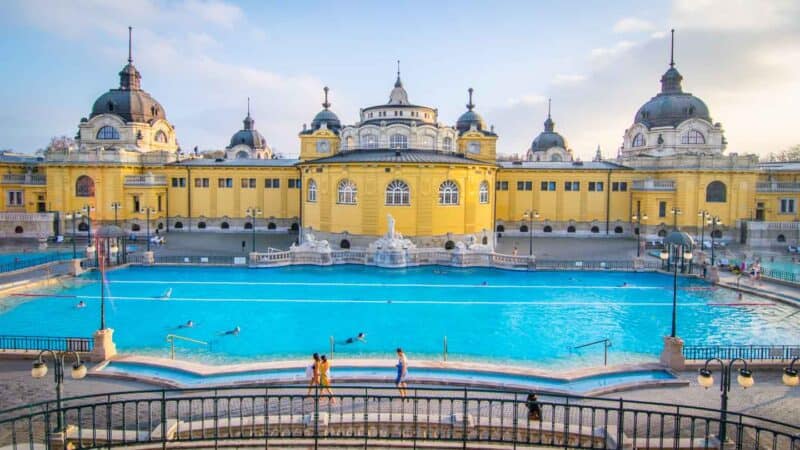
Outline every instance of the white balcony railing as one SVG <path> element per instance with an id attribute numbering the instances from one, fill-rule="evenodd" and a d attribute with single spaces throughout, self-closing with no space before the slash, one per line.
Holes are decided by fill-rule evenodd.
<path id="1" fill-rule="evenodd" d="M 130 175 L 125 177 L 124 182 L 125 186 L 167 186 L 167 178 L 163 175 L 159 175 L 147 174 L 145 175 Z"/>
<path id="2" fill-rule="evenodd" d="M 794 182 L 757 182 L 757 192 L 767 193 L 772 192 L 800 192 L 800 183 Z"/>
<path id="3" fill-rule="evenodd" d="M 633 190 L 638 191 L 675 191 L 675 184 L 674 180 L 663 180 L 648 179 L 644 180 L 633 180 Z"/>
<path id="4" fill-rule="evenodd" d="M 12 184 L 35 185 L 46 185 L 46 176 L 43 174 L 3 174 L 2 179 L 2 184 Z"/>

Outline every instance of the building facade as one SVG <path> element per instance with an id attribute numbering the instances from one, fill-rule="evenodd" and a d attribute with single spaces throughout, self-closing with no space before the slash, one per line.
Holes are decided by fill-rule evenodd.
<path id="1" fill-rule="evenodd" d="M 694 233 L 705 232 L 726 240 L 747 242 L 748 232 L 756 245 L 784 245 L 798 241 L 798 206 L 800 163 L 759 163 L 757 156 L 728 153 L 722 124 L 713 121 L 707 104 L 683 90 L 683 78 L 672 62 L 661 79 L 661 90 L 637 111 L 614 160 L 577 161 L 563 136 L 556 131 L 549 109 L 543 130 L 532 142 L 524 161 L 498 161 L 498 135 L 477 111 L 470 88 L 465 112 L 451 126 L 441 119 L 435 107 L 412 103 L 398 73 L 387 102 L 361 109 L 356 123 L 344 124 L 333 110 L 326 87 L 322 108 L 299 133 L 299 159 L 275 159 L 265 137 L 256 130 L 249 104 L 243 124 L 217 159 L 183 154 L 165 108 L 142 88 L 142 78 L 130 55 L 119 75 L 119 85 L 98 97 L 88 118 L 80 119 L 74 146 L 51 148 L 39 157 L 0 153 L 3 235 L 71 234 L 73 216 L 79 233 L 98 223 L 116 222 L 132 233 L 142 233 L 149 216 L 150 228 L 171 231 L 309 230 L 335 244 L 363 246 L 386 231 L 389 214 L 394 218 L 398 232 L 424 246 L 437 246 L 468 239 L 492 244 L 499 235 L 534 235 L 601 237 L 630 237 L 640 233 L 652 240 L 676 226 Z M 44 216 L 53 222 L 52 230 L 42 224 Z"/>

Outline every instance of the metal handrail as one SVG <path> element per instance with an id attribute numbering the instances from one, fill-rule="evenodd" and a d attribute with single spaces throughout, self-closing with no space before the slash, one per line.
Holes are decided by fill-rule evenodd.
<path id="1" fill-rule="evenodd" d="M 603 343 L 604 351 L 604 366 L 607 366 L 608 360 L 608 350 L 612 345 L 610 339 L 605 338 L 600 340 L 595 341 L 573 347 L 573 349 L 579 349 Z"/>
<path id="2" fill-rule="evenodd" d="M 92 338 L 78 337 L 36 336 L 9 335 L 0 335 L 0 351 L 10 350 L 29 351 L 39 351 L 47 349 L 51 350 L 62 351 L 90 352 L 93 348 L 93 342 Z"/>
<path id="3" fill-rule="evenodd" d="M 167 334 L 166 339 L 170 344 L 170 359 L 175 360 L 175 339 L 208 346 L 210 344 L 207 342 L 182 336 L 174 334 Z"/>
<path id="4" fill-rule="evenodd" d="M 800 443 L 800 426 L 743 414 L 731 413 L 721 422 L 719 410 L 685 405 L 583 396 L 543 395 L 533 401 L 521 391 L 438 387 L 410 389 L 405 401 L 399 401 L 394 386 L 339 386 L 334 395 L 325 395 L 318 389 L 307 395 L 305 387 L 232 386 L 224 388 L 165 389 L 90 395 L 63 400 L 63 409 L 54 408 L 51 401 L 0 411 L 0 444 L 13 449 L 32 448 L 50 438 L 56 414 L 62 414 L 68 426 L 67 440 L 78 448 L 111 448 L 138 444 L 149 445 L 158 444 L 163 448 L 194 442 L 226 445 L 233 440 L 277 445 L 286 440 L 358 440 L 366 446 L 388 440 L 459 442 L 465 446 L 470 442 L 589 448 L 608 450 L 624 448 L 720 448 L 716 435 L 725 427 L 731 441 L 726 443 L 743 450 L 796 448 Z"/>

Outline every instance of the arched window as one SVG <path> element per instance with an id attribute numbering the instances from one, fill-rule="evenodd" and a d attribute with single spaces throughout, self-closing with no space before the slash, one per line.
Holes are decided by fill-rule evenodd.
<path id="1" fill-rule="evenodd" d="M 505 230 L 505 229 L 504 225 L 500 224 L 501 225 L 497 225 L 496 230 L 498 232 L 504 232 Z"/>
<path id="2" fill-rule="evenodd" d="M 238 159 L 248 159 L 249 157 L 249 153 L 246 151 L 242 150 L 242 151 L 237 152 L 235 158 Z"/>
<path id="3" fill-rule="evenodd" d="M 76 181 L 75 193 L 76 197 L 95 197 L 95 184 L 92 178 L 85 175 L 81 175 Z"/>
<path id="4" fill-rule="evenodd" d="M 696 130 L 690 130 L 681 136 L 681 144 L 705 144 L 705 140 L 704 135 L 700 132 Z"/>
<path id="5" fill-rule="evenodd" d="M 250 222 L 246 222 L 244 225 L 244 229 L 247 230 L 251 230 L 253 228 L 253 224 Z"/>
<path id="6" fill-rule="evenodd" d="M 786 238 L 785 235 L 781 234 L 777 236 L 777 242 L 782 243 L 786 242 Z"/>
<path id="7" fill-rule="evenodd" d="M 457 184 L 451 180 L 447 180 L 440 185 L 439 192 L 439 203 L 442 205 L 458 205 L 459 201 L 459 193 Z"/>
<path id="8" fill-rule="evenodd" d="M 89 226 L 87 222 L 82 222 L 78 224 L 77 230 L 81 232 L 85 232 L 89 230 Z"/>
<path id="9" fill-rule="evenodd" d="M 632 147 L 642 147 L 646 145 L 645 138 L 643 134 L 641 133 L 637 133 L 639 134 L 636 134 L 632 142 Z"/>
<path id="10" fill-rule="evenodd" d="M 623 229 L 621 226 L 617 226 L 614 228 L 614 232 L 617 234 L 619 234 L 623 233 L 624 230 Z"/>
<path id="11" fill-rule="evenodd" d="M 519 231 L 523 233 L 527 233 L 529 230 L 528 226 L 526 225 L 521 225 L 519 229 Z"/>
<path id="12" fill-rule="evenodd" d="M 402 134 L 394 134 L 390 136 L 390 140 L 389 144 L 391 149 L 408 149 L 408 137 Z"/>
<path id="13" fill-rule="evenodd" d="M 575 226 L 570 225 L 569 227 L 568 225 L 567 232 L 570 233 L 575 233 L 576 231 L 576 230 Z"/>
<path id="14" fill-rule="evenodd" d="M 200 221 L 197 226 L 199 230 L 200 229 L 205 229 L 207 225 L 206 226 L 206 222 Z"/>
<path id="15" fill-rule="evenodd" d="M 453 250 L 455 247 L 455 243 L 451 240 L 449 240 L 445 242 L 444 248 L 447 250 Z"/>
<path id="16" fill-rule="evenodd" d="M 404 182 L 400 180 L 394 180 L 387 186 L 385 194 L 386 205 L 410 205 L 410 190 L 408 185 Z"/>
<path id="17" fill-rule="evenodd" d="M 711 234 L 711 236 L 715 239 L 719 239 L 723 237 L 722 231 L 720 230 L 713 230 Z"/>
<path id="18" fill-rule="evenodd" d="M 222 222 L 220 226 L 221 229 L 229 229 L 230 227 L 229 223 L 227 222 Z"/>
<path id="19" fill-rule="evenodd" d="M 556 153 L 555 153 L 551 155 L 550 160 L 552 162 L 562 162 L 563 160 L 562 156 L 560 154 Z"/>
<path id="20" fill-rule="evenodd" d="M 552 227 L 548 225 L 543 227 L 543 232 L 547 233 L 551 233 L 552 231 Z"/>
<path id="21" fill-rule="evenodd" d="M 713 181 L 707 186 L 706 193 L 706 202 L 726 202 L 726 186 L 723 182 L 719 181 Z"/>
<path id="22" fill-rule="evenodd" d="M 346 179 L 339 182 L 338 187 L 338 192 L 337 203 L 342 204 L 356 204 L 357 189 L 355 184 L 349 180 Z"/>
<path id="23" fill-rule="evenodd" d="M 24 231 L 23 227 L 18 225 L 19 226 L 16 226 L 14 230 L 15 234 L 20 234 L 24 233 Z"/>
<path id="24" fill-rule="evenodd" d="M 120 138 L 119 131 L 118 133 L 117 129 L 111 126 L 104 126 L 97 132 L 97 139 L 104 140 L 119 140 Z"/>
<path id="25" fill-rule="evenodd" d="M 659 238 L 660 237 L 666 237 L 667 233 L 666 230 L 662 229 L 660 230 L 659 230 L 657 234 Z"/>
<path id="26" fill-rule="evenodd" d="M 275 223 L 273 222 L 269 222 L 267 228 L 269 230 L 275 230 L 277 227 Z"/>
<path id="27" fill-rule="evenodd" d="M 136 232 L 140 231 L 141 229 L 140 225 L 135 223 L 131 225 L 131 231 Z"/>
<path id="28" fill-rule="evenodd" d="M 182 229 L 183 227 L 183 223 L 179 221 L 174 224 L 173 228 L 178 229 Z"/>
<path id="29" fill-rule="evenodd" d="M 599 233 L 599 227 L 595 226 L 592 226 L 590 230 L 593 233 Z"/>
<path id="30" fill-rule="evenodd" d="M 167 143 L 168 141 L 167 135 L 162 130 L 158 130 L 155 135 L 155 141 L 161 143 Z"/>
<path id="31" fill-rule="evenodd" d="M 316 202 L 317 200 L 317 186 L 316 182 L 312 179 L 313 180 L 309 180 L 308 184 L 307 193 L 307 201 L 310 202 Z"/>
<path id="32" fill-rule="evenodd" d="M 377 148 L 377 139 L 375 135 L 371 134 L 368 134 L 361 136 L 361 146 L 364 148 L 368 149 L 372 149 Z"/>
<path id="33" fill-rule="evenodd" d="M 451 151 L 452 149 L 452 139 L 449 137 L 445 137 L 442 142 L 442 146 L 444 151 Z"/>
<path id="34" fill-rule="evenodd" d="M 351 244 L 349 240 L 345 239 L 344 239 L 340 241 L 340 248 L 343 249 L 349 249 L 351 248 Z"/>
<path id="35" fill-rule="evenodd" d="M 489 202 L 489 187 L 488 182 L 484 181 L 480 183 L 479 192 L 479 202 L 482 204 L 488 204 Z"/>

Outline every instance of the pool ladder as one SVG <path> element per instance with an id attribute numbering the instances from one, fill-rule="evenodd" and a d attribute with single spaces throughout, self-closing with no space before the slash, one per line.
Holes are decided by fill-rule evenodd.
<path id="1" fill-rule="evenodd" d="M 166 336 L 166 340 L 170 345 L 170 359 L 175 360 L 175 340 L 179 340 L 208 346 L 208 342 L 203 341 L 190 338 L 174 334 L 169 334 Z"/>
<path id="2" fill-rule="evenodd" d="M 604 366 L 607 366 L 608 360 L 608 350 L 612 344 L 610 339 L 607 338 L 588 343 L 573 347 L 573 350 L 582 348 L 599 344 L 603 343 L 604 351 Z"/>

